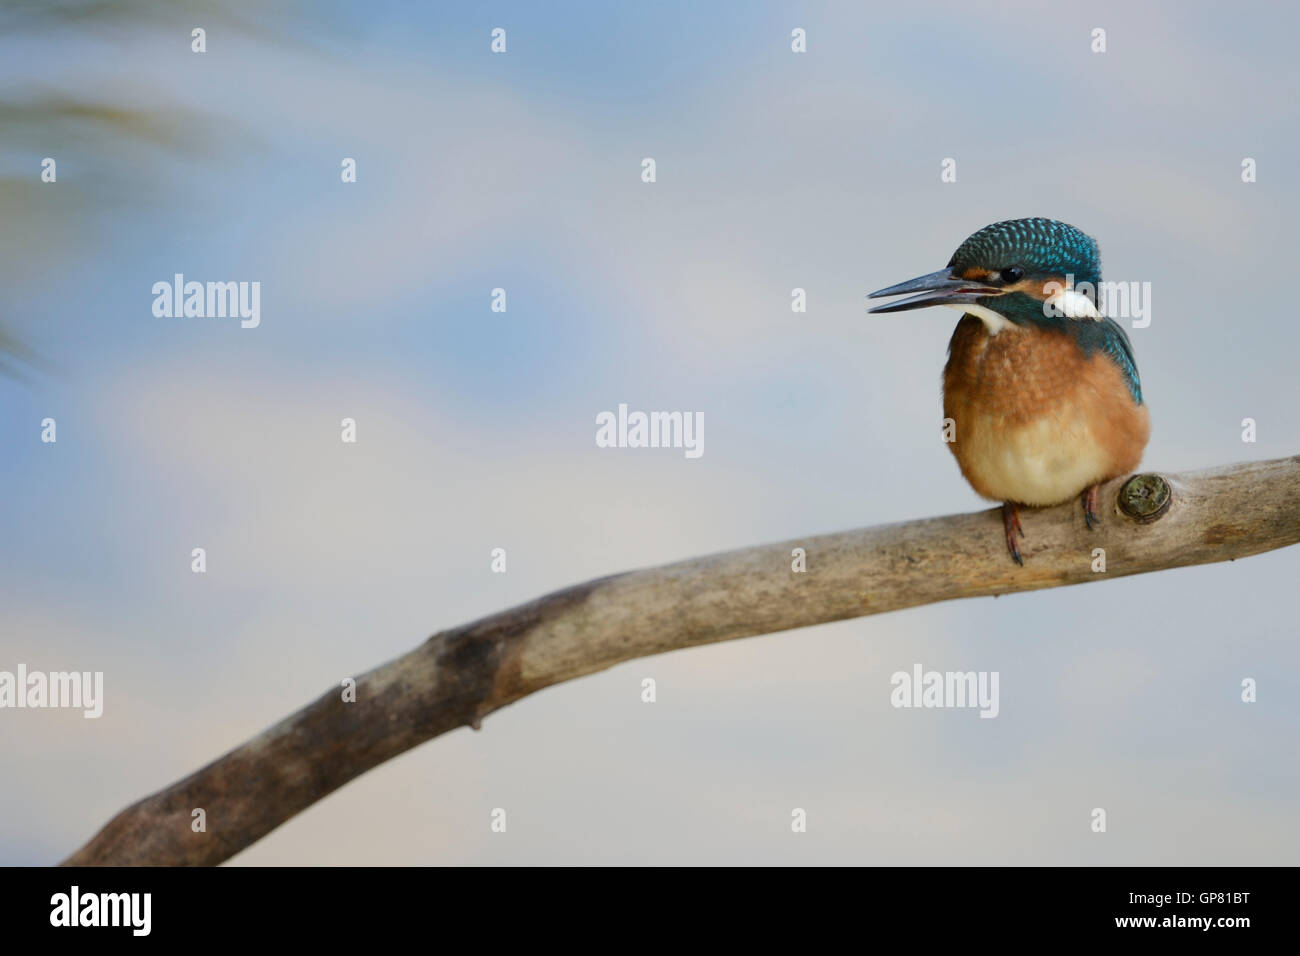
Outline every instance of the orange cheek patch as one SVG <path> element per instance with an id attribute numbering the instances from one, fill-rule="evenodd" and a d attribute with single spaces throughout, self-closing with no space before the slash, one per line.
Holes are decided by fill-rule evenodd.
<path id="1" fill-rule="evenodd" d="M 1004 287 L 1009 291 L 1017 291 L 1039 301 L 1044 301 L 1064 290 L 1067 286 L 1064 276 L 1056 277 L 1025 279 L 1020 282 Z"/>
<path id="2" fill-rule="evenodd" d="M 1044 301 L 1068 287 L 1064 276 L 1041 278 L 1026 278 L 1019 282 L 1001 287 L 1007 292 L 1020 292 L 1038 301 Z M 973 267 L 962 272 L 960 276 L 963 280 L 978 282 L 987 282 L 995 276 L 991 270 Z"/>

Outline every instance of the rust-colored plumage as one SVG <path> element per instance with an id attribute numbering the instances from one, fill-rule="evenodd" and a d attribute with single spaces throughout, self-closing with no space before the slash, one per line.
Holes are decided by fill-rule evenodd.
<path id="1" fill-rule="evenodd" d="M 966 479 L 983 498 L 1034 506 L 1056 505 L 1081 493 L 1084 489 L 1136 469 L 1150 434 L 1148 409 L 1134 400 L 1121 369 L 1100 349 L 1087 356 L 1067 331 L 1030 326 L 1005 328 L 992 336 L 982 321 L 968 314 L 959 322 L 952 338 L 943 379 L 945 417 L 953 421 L 950 447 Z"/>

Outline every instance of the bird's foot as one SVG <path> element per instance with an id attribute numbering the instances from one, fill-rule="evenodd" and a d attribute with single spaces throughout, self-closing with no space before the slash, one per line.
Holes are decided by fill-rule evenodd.
<path id="1" fill-rule="evenodd" d="M 1099 489 L 1099 485 L 1093 485 L 1082 493 L 1081 497 L 1086 523 L 1090 531 L 1101 525 L 1096 511 Z"/>
<path id="2" fill-rule="evenodd" d="M 1020 522 L 1018 505 L 1008 501 L 1002 505 L 1002 514 L 1004 523 L 1005 539 L 1008 550 L 1012 558 L 1018 565 L 1023 566 L 1023 560 L 1017 544 L 1017 534 L 1021 539 L 1025 536 Z"/>

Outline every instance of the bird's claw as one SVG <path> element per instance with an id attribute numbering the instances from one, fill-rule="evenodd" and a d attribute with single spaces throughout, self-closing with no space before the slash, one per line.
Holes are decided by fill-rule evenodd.
<path id="1" fill-rule="evenodd" d="M 1084 491 L 1081 496 L 1086 523 L 1089 530 L 1094 530 L 1101 524 L 1096 512 L 1099 486 L 1093 485 Z"/>
<path id="2" fill-rule="evenodd" d="M 1024 562 L 1017 543 L 1017 536 L 1023 539 L 1024 533 L 1020 522 L 1018 506 L 1011 502 L 1004 502 L 1002 509 L 1006 545 L 1011 557 L 1019 566 L 1023 567 Z"/>

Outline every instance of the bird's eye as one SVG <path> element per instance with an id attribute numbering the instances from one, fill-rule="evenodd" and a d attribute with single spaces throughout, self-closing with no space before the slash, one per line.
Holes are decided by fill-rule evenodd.
<path id="1" fill-rule="evenodd" d="M 1024 270 L 1018 266 L 1011 266 L 1001 270 L 999 277 L 1004 284 L 1011 284 L 1020 281 L 1024 276 Z"/>

